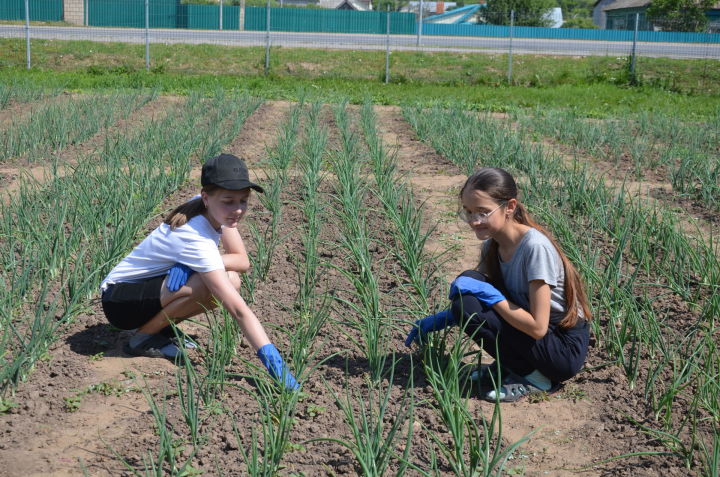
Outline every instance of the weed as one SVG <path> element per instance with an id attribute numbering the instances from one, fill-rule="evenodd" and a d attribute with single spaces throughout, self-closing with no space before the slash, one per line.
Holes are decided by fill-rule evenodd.
<path id="1" fill-rule="evenodd" d="M 82 401 L 82 394 L 78 394 L 78 395 L 63 397 L 64 404 L 64 408 L 66 412 L 75 412 L 80 409 L 80 405 Z"/>
<path id="2" fill-rule="evenodd" d="M 12 409 L 18 407 L 17 403 L 9 399 L 5 398 L 0 398 L 0 415 L 6 414 Z"/>

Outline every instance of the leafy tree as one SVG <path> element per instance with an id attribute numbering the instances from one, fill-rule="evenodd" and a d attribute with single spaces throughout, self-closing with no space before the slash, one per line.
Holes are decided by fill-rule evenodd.
<path id="1" fill-rule="evenodd" d="M 557 5 L 562 9 L 563 17 L 565 18 L 586 17 L 591 18 L 594 5 L 594 0 L 557 0 Z"/>
<path id="2" fill-rule="evenodd" d="M 562 9 L 562 13 L 564 21 L 562 27 L 567 28 L 597 28 L 592 22 L 593 9 L 594 5 L 594 0 L 557 0 L 558 6 Z"/>
<path id="3" fill-rule="evenodd" d="M 409 0 L 377 0 L 373 2 L 373 9 L 377 11 L 387 11 L 389 5 L 391 11 L 398 11 L 409 4 Z"/>
<path id="4" fill-rule="evenodd" d="M 670 31 L 699 32 L 704 31 L 707 27 L 708 21 L 705 12 L 713 6 L 715 0 L 654 0 L 646 12 L 646 16 L 655 26 L 659 27 L 663 30 Z"/>
<path id="5" fill-rule="evenodd" d="M 510 25 L 511 11 L 515 11 L 515 17 L 514 24 L 520 26 L 549 26 L 552 21 L 545 17 L 549 10 L 556 6 L 556 0 L 487 0 L 487 8 L 481 9 L 479 15 L 481 20 L 487 23 L 498 25 Z"/>

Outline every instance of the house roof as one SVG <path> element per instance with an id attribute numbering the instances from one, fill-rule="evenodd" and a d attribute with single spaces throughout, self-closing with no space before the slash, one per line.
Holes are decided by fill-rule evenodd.
<path id="1" fill-rule="evenodd" d="M 649 6 L 652 1 L 650 0 L 616 0 L 603 9 L 603 11 L 616 10 L 623 9 L 636 8 L 640 8 Z M 720 9 L 720 2 L 718 2 L 709 9 Z M 601 2 L 601 0 L 597 0 L 594 5 L 597 6 L 597 4 Z"/>
<path id="2" fill-rule="evenodd" d="M 350 6 L 350 9 L 364 11 L 371 10 L 371 0 L 321 0 L 317 3 L 321 8 L 338 9 L 344 5 Z"/>
<path id="3" fill-rule="evenodd" d="M 617 0 L 609 5 L 603 9 L 605 11 L 623 9 L 636 8 L 640 8 L 649 6 L 652 0 Z"/>

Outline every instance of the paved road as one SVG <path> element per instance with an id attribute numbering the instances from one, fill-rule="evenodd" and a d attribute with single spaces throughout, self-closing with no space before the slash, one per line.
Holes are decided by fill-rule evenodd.
<path id="1" fill-rule="evenodd" d="M 514 53 L 584 56 L 628 56 L 631 52 L 632 42 L 530 39 L 516 38 L 511 40 Z M 423 36 L 421 46 L 417 48 L 417 37 L 413 35 L 390 35 L 391 50 L 406 50 L 505 53 L 509 50 L 510 38 L 487 37 Z M 373 34 L 300 33 L 287 32 L 271 32 L 271 42 L 272 46 L 343 49 L 364 49 L 379 50 L 386 48 L 386 36 Z M 265 46 L 266 32 L 189 30 L 171 29 L 150 29 L 149 33 L 150 43 L 165 43 L 216 44 L 240 46 Z M 145 30 L 128 28 L 31 26 L 31 39 L 84 40 L 103 42 L 145 43 Z M 681 58 L 720 59 L 720 44 L 643 42 L 636 44 L 638 56 Z M 0 25 L 0 37 L 11 38 L 25 38 L 24 25 Z"/>

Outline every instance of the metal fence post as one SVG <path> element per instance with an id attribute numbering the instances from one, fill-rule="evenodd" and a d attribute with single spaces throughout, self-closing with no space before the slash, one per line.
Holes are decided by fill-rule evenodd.
<path id="1" fill-rule="evenodd" d="M 89 26 L 89 10 L 88 12 L 89 6 L 89 0 L 84 0 L 83 12 L 84 14 L 84 24 L 85 26 Z"/>
<path id="2" fill-rule="evenodd" d="M 389 83 L 390 73 L 389 65 L 390 55 L 390 6 L 388 3 L 386 14 L 386 50 L 385 73 L 385 84 Z"/>
<path id="3" fill-rule="evenodd" d="M 266 41 L 265 64 L 265 75 L 269 74 L 270 60 L 270 0 L 267 0 L 266 5 Z"/>
<path id="4" fill-rule="evenodd" d="M 219 30 L 223 30 L 223 0 L 220 0 L 219 7 Z"/>
<path id="5" fill-rule="evenodd" d="M 421 45 L 422 35 L 423 13 L 424 4 L 423 6 L 423 0 L 420 0 L 419 5 L 419 13 L 418 22 L 417 39 L 416 46 L 420 46 Z"/>
<path id="6" fill-rule="evenodd" d="M 636 77 L 635 79 L 636 51 L 636 47 L 638 35 L 639 23 L 639 13 L 635 13 L 635 25 L 633 39 L 631 58 L 630 71 L 631 82 L 635 83 Z"/>
<path id="7" fill-rule="evenodd" d="M 26 56 L 27 70 L 31 69 L 31 49 L 30 40 L 29 5 L 29 0 L 25 0 L 24 5 L 25 3 L 25 16 L 26 46 Z"/>
<path id="8" fill-rule="evenodd" d="M 146 71 L 150 71 L 150 60 L 149 37 L 149 0 L 145 0 L 145 55 Z"/>
<path id="9" fill-rule="evenodd" d="M 244 29 L 245 13 L 245 0 L 240 0 L 239 19 L 238 17 L 239 25 L 239 31 L 243 31 L 245 28 Z"/>
<path id="10" fill-rule="evenodd" d="M 514 15 L 514 10 L 512 10 L 510 18 L 509 35 L 509 46 L 508 65 L 508 69 L 507 76 L 508 84 L 512 84 L 512 41 L 513 37 Z"/>

